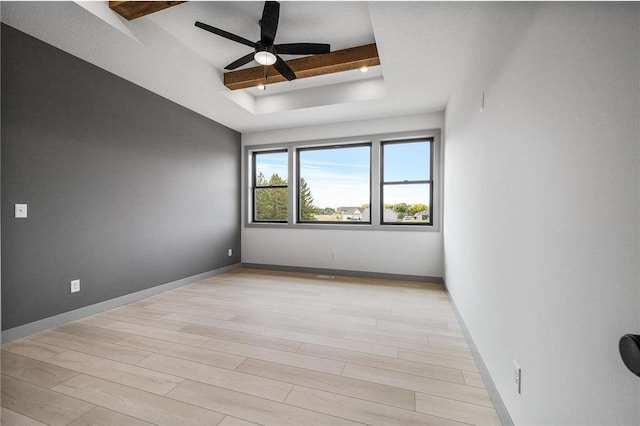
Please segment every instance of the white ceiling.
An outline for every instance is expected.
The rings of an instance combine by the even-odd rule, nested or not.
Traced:
[[[179,104],[236,130],[243,132],[389,117],[440,111],[444,109],[458,76],[476,7],[473,3],[409,2],[282,2],[276,43],[305,42],[331,43],[332,51],[376,42],[382,65],[362,74],[357,70],[269,85],[266,91],[253,88],[231,92],[222,85],[223,66],[250,52],[250,48],[194,27],[196,19],[252,40],[258,40],[263,2],[188,2],[129,22],[110,10],[106,1],[93,2],[1,2],[1,17],[3,22],[150,90]]]

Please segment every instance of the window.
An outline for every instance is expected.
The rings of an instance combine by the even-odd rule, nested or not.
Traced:
[[[355,144],[351,145],[324,147],[298,148],[297,152],[298,200],[298,212],[297,221],[301,223],[308,222],[316,222],[336,224],[371,224],[370,204],[371,194],[371,144]]]
[[[287,222],[288,218],[288,155],[286,150],[258,152],[253,154],[253,182],[252,186],[253,190],[253,222]]]
[[[399,232],[427,232],[440,230],[439,202],[440,198],[440,129],[433,129],[397,133],[364,135],[334,139],[245,146],[244,209],[245,226],[318,229],[380,230]]]
[[[381,223],[386,224],[419,225],[432,225],[430,208],[433,204],[432,189],[433,184],[432,173],[432,154],[433,146],[432,139],[422,139],[418,140],[381,142],[382,173],[381,184]]]

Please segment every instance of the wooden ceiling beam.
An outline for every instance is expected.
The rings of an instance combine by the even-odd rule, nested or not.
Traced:
[[[128,20],[132,20],[185,2],[186,1],[109,1],[109,8],[113,10]]]
[[[298,79],[357,69],[380,65],[376,43],[345,49],[323,54],[314,55],[288,61],[287,63],[295,73]],[[263,84],[269,84],[287,80],[272,66],[267,66],[267,76],[266,83],[264,76],[265,70],[263,66],[256,67],[224,73],[224,85],[231,90],[253,87]]]

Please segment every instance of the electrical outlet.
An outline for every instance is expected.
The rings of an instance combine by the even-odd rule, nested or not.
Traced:
[[[521,395],[521,369],[517,362],[514,359],[513,364],[513,376],[514,384],[516,385],[517,393]]]
[[[80,281],[81,280],[78,279],[70,281],[70,289],[71,293],[77,292],[80,291]]]
[[[335,260],[336,259],[336,255],[335,252],[330,252],[330,256],[329,256],[331,260]]]
[[[233,251],[230,247],[228,250],[228,256],[231,257],[233,253]]]

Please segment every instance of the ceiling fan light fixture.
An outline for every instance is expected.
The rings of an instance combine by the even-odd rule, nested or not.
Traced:
[[[268,51],[264,50],[255,53],[254,57],[255,61],[262,65],[274,65],[277,59],[276,56],[272,53]]]

